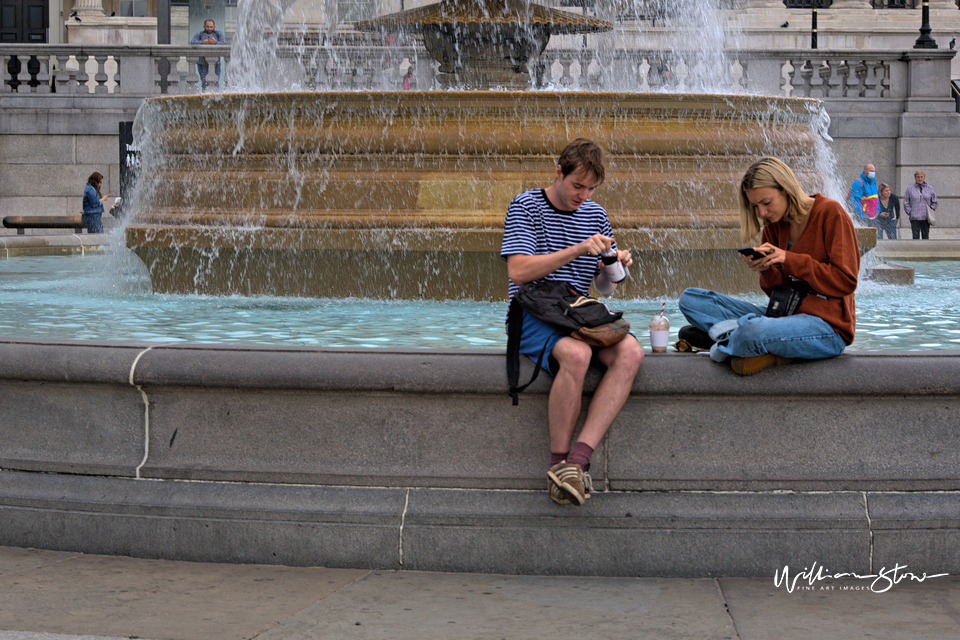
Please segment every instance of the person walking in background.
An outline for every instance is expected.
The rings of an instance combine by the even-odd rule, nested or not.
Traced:
[[[904,194],[903,205],[904,212],[909,217],[913,239],[929,239],[929,229],[933,221],[933,211],[937,210],[938,202],[933,187],[925,183],[925,173],[919,169],[915,174],[915,183],[909,186]]]
[[[204,24],[204,29],[193,36],[190,42],[191,45],[225,45],[227,44],[223,33],[215,29],[215,22],[211,19],[207,19]],[[197,71],[200,78],[202,90],[206,90],[208,85],[206,78],[209,70],[208,63],[204,57],[199,57],[197,64]],[[221,74],[221,67],[218,56],[215,70],[219,81]]]
[[[875,166],[868,163],[859,177],[852,183],[848,197],[854,214],[861,223],[866,226],[876,226],[875,220],[877,216],[878,197]]]
[[[900,204],[898,196],[892,193],[890,186],[885,183],[880,183],[878,191],[878,200],[879,204],[877,218],[877,239],[882,241],[885,230],[888,238],[889,239],[897,239],[897,223],[900,216]]]
[[[104,208],[103,203],[109,196],[109,194],[101,194],[100,189],[104,177],[98,172],[94,172],[88,178],[84,191],[82,206],[82,216],[81,218],[82,226],[87,229],[88,233],[103,233],[102,216]]]

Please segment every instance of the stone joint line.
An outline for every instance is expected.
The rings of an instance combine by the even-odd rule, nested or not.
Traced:
[[[147,353],[155,347],[151,346],[138,354],[132,363],[129,374],[129,384],[137,389],[141,396],[144,404],[144,454],[142,459],[135,470],[135,479],[141,479],[141,470],[147,461],[149,454],[149,398],[145,391],[134,381],[135,370],[141,358]]]

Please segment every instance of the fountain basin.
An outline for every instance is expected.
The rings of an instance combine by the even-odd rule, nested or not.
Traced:
[[[134,219],[127,229],[126,242],[147,264],[155,291],[185,293],[363,296],[498,299],[505,294],[505,270],[498,257],[504,210],[518,192],[553,182],[556,154],[571,138],[594,138],[608,153],[607,179],[594,198],[608,209],[620,246],[654,255],[667,250],[698,283],[726,259],[726,250],[739,246],[736,187],[744,170],[759,156],[774,153],[788,161],[811,191],[820,188],[813,164],[819,101],[758,96],[563,92],[445,91],[441,92],[326,92],[167,97],[146,100],[137,120],[144,168]],[[681,290],[687,283],[669,285],[653,266],[632,278],[626,295],[656,296]]]

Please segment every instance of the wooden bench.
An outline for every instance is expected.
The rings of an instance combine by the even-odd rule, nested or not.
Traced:
[[[7,216],[3,218],[3,226],[6,228],[16,228],[18,235],[23,235],[26,228],[45,229],[74,229],[75,233],[82,233],[83,228],[80,215],[75,216]]]

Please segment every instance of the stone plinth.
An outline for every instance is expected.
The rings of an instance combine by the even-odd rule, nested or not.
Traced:
[[[594,495],[581,507],[555,505],[546,494],[548,376],[541,376],[512,407],[506,391],[503,351],[335,349],[53,341],[1,338],[0,348],[0,424],[9,425],[0,444],[0,545],[185,560],[421,570],[580,575],[763,576],[806,558],[866,574],[870,567],[904,565],[917,572],[960,574],[960,435],[954,421],[960,406],[960,354],[955,352],[858,354],[783,366],[744,379],[703,355],[668,353],[647,356],[624,407],[593,457]],[[591,370],[584,391],[593,394],[600,376]],[[524,358],[522,379],[528,379],[532,365]]]

